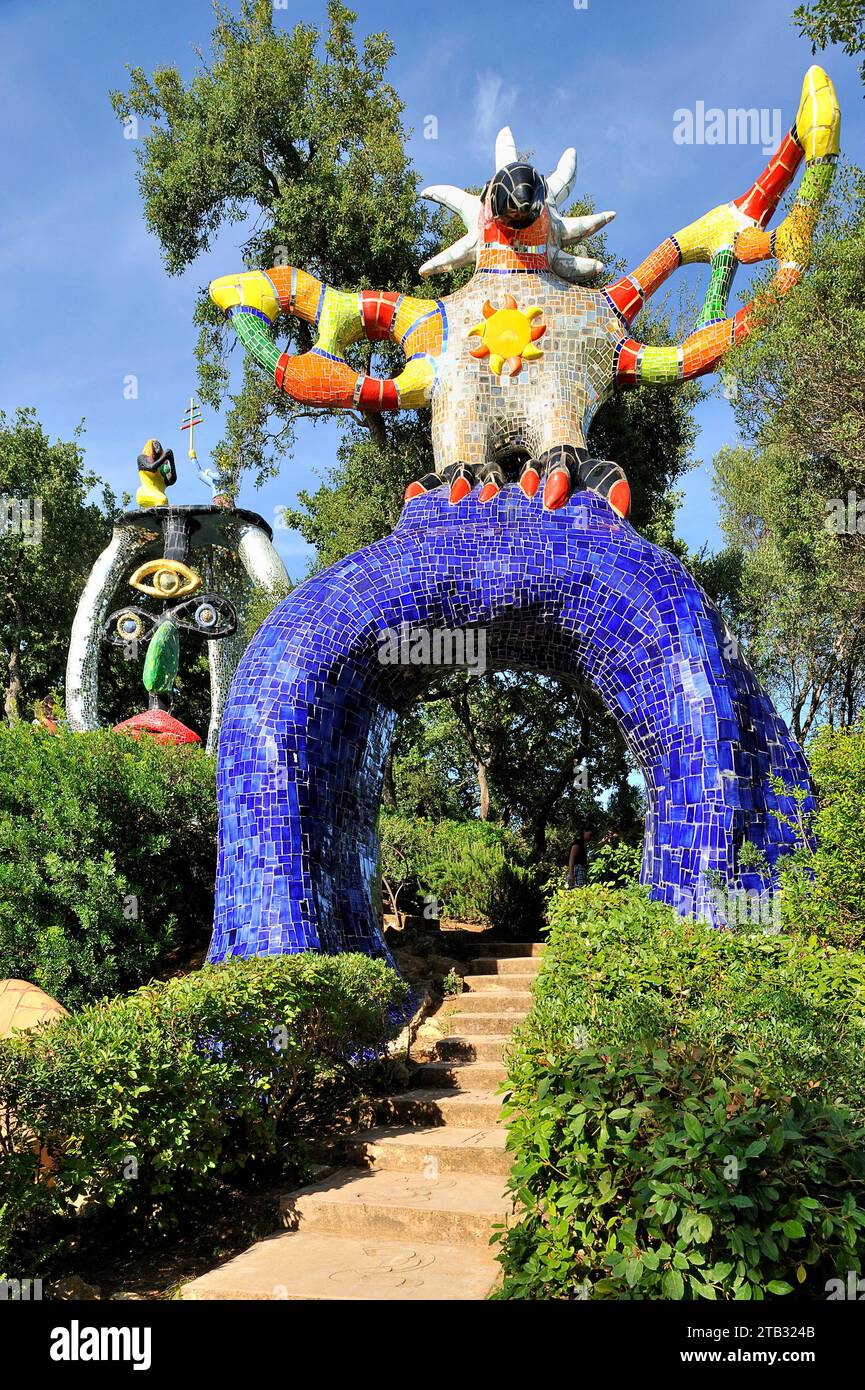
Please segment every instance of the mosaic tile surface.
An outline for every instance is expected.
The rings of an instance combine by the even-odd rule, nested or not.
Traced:
[[[746,837],[773,861],[793,836],[774,817],[770,774],[807,788],[805,759],[723,629],[722,619],[681,565],[628,527],[629,487],[619,463],[588,457],[587,429],[598,408],[615,389],[671,385],[707,372],[753,327],[751,304],[728,316],[728,300],[736,265],[776,258],[775,291],[783,295],[799,278],[839,151],[840,112],[830,79],[816,64],[806,74],[795,120],[766,168],[742,196],[712,209],[661,243],[632,273],[601,289],[602,264],[579,251],[614,214],[564,215],[576,177],[576,151],[569,147],[547,177],[520,158],[509,127],[497,135],[494,170],[480,197],[454,185],[434,185],[423,193],[462,218],[466,234],[419,269],[423,276],[472,265],[474,275],[453,295],[429,299],[373,289],[340,290],[291,265],[222,276],[210,288],[244,346],[293,399],[321,407],[370,411],[431,407],[435,472],[408,485],[406,508],[396,533],[297,588],[255,635],[233,682],[220,739],[219,786],[221,821],[216,918],[210,958],[311,949],[386,952],[378,928],[376,823],[385,755],[395,718],[441,670],[380,663],[379,635],[403,627],[486,631],[488,664],[592,681],[617,720],[646,781],[649,802],[642,876],[655,896],[683,910],[713,917],[714,873],[733,888],[760,889],[763,885],[737,868],[737,851]],[[630,332],[642,305],[678,267],[696,261],[710,266],[708,290],[693,332],[676,346],[641,344]],[[399,375],[385,380],[354,369],[345,352],[360,339],[398,343],[406,360]],[[272,331],[283,314],[315,326],[315,346],[301,355],[280,351]],[[804,158],[805,172],[792,210],[773,233],[765,227]]]
[[[831,181],[839,150],[840,112],[831,80],[814,64],[806,73],[795,119],[764,170],[741,196],[720,204],[668,237],[631,272],[602,288],[602,263],[580,252],[586,239],[611,221],[613,212],[566,216],[576,176],[576,151],[569,147],[548,176],[519,157],[513,133],[505,126],[496,141],[494,169],[480,196],[451,183],[428,187],[421,193],[461,218],[466,234],[420,267],[422,277],[472,265],[473,276],[453,294],[431,299],[372,289],[340,290],[291,265],[218,277],[210,286],[211,296],[230,318],[241,343],[292,399],[319,407],[371,412],[430,407],[435,472],[408,484],[407,500],[446,480],[455,506],[479,483],[481,503],[489,502],[507,481],[518,480],[529,497],[542,489],[543,505],[554,511],[575,491],[589,486],[626,517],[631,503],[627,479],[616,461],[599,471],[589,457],[588,430],[596,411],[615,390],[671,386],[715,370],[726,352],[754,329],[754,301],[729,314],[728,302],[736,267],[773,258],[778,262],[772,292],[779,297],[794,287],[809,258],[812,234]],[[676,345],[646,344],[631,334],[641,308],[675,270],[693,262],[709,265],[709,282],[694,330]],[[406,362],[397,376],[385,379],[357,370],[345,356],[352,344],[389,339],[401,348]],[[272,331],[282,315],[299,319],[315,329],[315,344],[305,353],[279,352]],[[805,169],[793,208],[773,232],[765,229],[804,158]]]
[[[737,869],[737,851],[746,837],[774,861],[791,833],[768,813],[777,805],[768,774],[807,787],[805,758],[725,631],[720,615],[678,560],[640,536],[593,492],[577,492],[561,510],[549,513],[510,484],[485,506],[474,492],[459,509],[448,504],[448,487],[439,487],[407,504],[395,533],[301,584],[258,629],[241,662],[225,708],[219,751],[220,838],[215,926],[209,959],[321,949],[387,954],[379,930],[376,827],[385,754],[395,719],[442,670],[380,663],[380,634],[406,625],[437,630],[486,629],[489,667],[533,670],[594,684],[616,719],[646,780],[649,804],[642,870],[653,896],[681,909],[705,910],[711,870],[736,887],[760,887]]]

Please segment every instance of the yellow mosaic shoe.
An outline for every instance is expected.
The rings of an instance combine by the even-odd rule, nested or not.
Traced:
[[[794,128],[796,135],[804,150],[807,161],[838,155],[840,135],[840,110],[833,84],[825,71],[816,64],[810,67],[804,77],[801,97]]]

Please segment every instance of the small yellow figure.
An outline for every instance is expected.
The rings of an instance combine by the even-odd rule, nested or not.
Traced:
[[[165,450],[157,439],[149,439],[137,459],[140,481],[140,485],[136,492],[136,502],[140,508],[147,509],[167,505],[166,488],[176,483],[177,475],[172,449]]]

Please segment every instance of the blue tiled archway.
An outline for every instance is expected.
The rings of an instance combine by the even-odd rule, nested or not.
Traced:
[[[396,717],[442,670],[381,662],[383,633],[402,629],[484,629],[489,667],[527,669],[593,684],[614,716],[644,776],[649,799],[642,875],[654,895],[683,911],[710,912],[717,874],[731,886],[755,888],[759,882],[738,869],[738,849],[747,837],[773,861],[794,837],[769,811],[778,804],[769,775],[808,787],[805,758],[741,656],[720,615],[679,561],[642,537],[592,493],[578,493],[564,509],[551,514],[512,486],[482,507],[474,496],[452,508],[442,487],[408,504],[395,533],[303,583],[275,609],[253,638],[235,676],[223,719],[219,755],[220,840],[215,925],[209,959],[314,949],[386,954],[379,929],[376,828],[385,756]]]

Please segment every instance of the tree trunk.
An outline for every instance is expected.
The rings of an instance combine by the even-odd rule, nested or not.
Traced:
[[[19,702],[23,695],[23,687],[20,677],[20,656],[16,649],[14,656],[14,664],[11,658],[8,669],[8,678],[4,694],[4,713],[8,724],[14,724],[20,720]]]
[[[535,865],[541,861],[546,851],[547,843],[547,816],[537,818],[533,826],[530,862]]]
[[[490,817],[491,796],[488,772],[489,764],[489,748],[482,749],[473,724],[471,710],[465,690],[447,697],[450,705],[465,736],[470,755],[474,764],[479,793],[479,816],[482,821],[487,821]]]
[[[6,596],[14,614],[16,623],[10,642],[7,664],[7,680],[4,692],[4,715],[9,724],[17,723],[20,717],[19,704],[24,694],[24,688],[21,661],[21,647],[20,636],[23,626],[21,609],[13,594],[7,589]]]
[[[398,904],[401,887],[394,891],[389,882],[383,875],[382,877],[382,884],[387,893],[391,903],[391,909],[397,920],[397,926],[398,930],[402,931],[404,927],[404,919]]]
[[[363,423],[369,431],[373,439],[379,448],[383,449],[387,447],[388,438],[385,424],[379,412],[362,412]]]
[[[555,809],[568,788],[573,783],[578,767],[588,755],[589,749],[590,723],[588,716],[583,714],[580,719],[579,741],[575,750],[568,758],[540,808],[532,819],[531,827],[532,837],[532,846],[530,860],[532,864],[538,863],[542,860],[547,848],[547,830]]]
[[[480,804],[479,809],[479,817],[481,821],[488,821],[490,814],[490,791],[486,764],[479,761],[476,764],[476,772],[479,789]]]
[[[389,750],[385,762],[383,778],[382,800],[384,805],[395,810],[397,803],[395,785],[393,774],[393,752]]]

